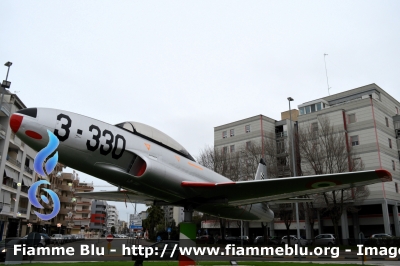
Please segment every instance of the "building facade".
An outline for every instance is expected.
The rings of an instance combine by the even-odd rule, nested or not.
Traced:
[[[100,235],[104,234],[107,230],[107,211],[108,205],[106,201],[102,200],[92,200],[91,210],[90,225],[90,227],[89,225],[91,231]]]
[[[399,111],[400,103],[376,84],[371,84],[298,105],[299,110],[298,125],[299,129],[304,128],[311,128],[317,131],[324,119],[328,118],[332,126],[345,135],[347,148],[355,154],[353,160],[358,160],[363,166],[364,170],[385,169],[392,173],[393,181],[368,186],[369,196],[359,205],[360,211],[354,213],[344,212],[341,222],[343,238],[356,238],[361,231],[367,235],[382,232],[400,236],[398,209],[400,198],[398,186],[400,179],[399,165],[400,153],[399,139],[400,119]],[[301,167],[304,175],[315,173],[302,162]],[[321,227],[331,226],[330,220],[321,220]]]
[[[115,228],[115,232],[118,232],[119,228],[118,220],[119,216],[118,211],[115,206],[116,205],[108,205],[107,212],[107,231],[110,232],[111,232],[111,228],[113,227]]]
[[[277,160],[273,163],[283,168],[276,177],[292,176],[293,163],[290,156],[290,136],[305,128],[318,131],[323,117],[328,119],[335,128],[345,134],[347,147],[353,151],[356,156],[355,160],[359,160],[364,166],[364,170],[383,169],[390,171],[394,181],[385,183],[367,186],[370,192],[367,198],[357,205],[358,212],[344,212],[340,223],[342,239],[357,238],[361,231],[365,235],[382,232],[400,236],[398,209],[400,198],[398,186],[400,179],[399,167],[400,153],[400,103],[378,86],[373,84],[365,86],[319,99],[315,99],[299,105],[297,110],[282,112],[281,120],[277,121],[262,115],[256,116],[219,126],[214,128],[214,148],[226,153],[242,153],[243,163],[246,159],[246,154],[242,152],[252,146],[252,142],[262,146],[267,146],[268,140],[275,145]],[[327,217],[317,215],[314,230],[318,232],[333,233],[332,221]],[[299,157],[299,152],[295,144],[296,168],[302,175],[315,174]],[[276,220],[269,225],[271,235],[278,235],[286,229],[282,221]],[[300,226],[303,235],[309,238],[311,230],[303,216]],[[204,223],[205,228],[212,228],[219,224],[212,222]],[[249,228],[260,228],[261,224],[250,222]],[[296,223],[292,223],[291,229],[296,230]],[[267,154],[260,154],[265,158]]]
[[[26,145],[12,132],[9,126],[9,117],[15,112],[26,107],[16,94],[5,94],[3,100],[0,104],[0,150],[1,154],[0,167],[0,184],[1,188],[0,192],[0,239],[7,237],[23,236],[29,232],[28,224],[36,220],[36,216],[31,218],[31,205],[29,201],[27,192],[29,188],[36,180],[36,174],[33,167],[33,161],[36,156],[37,152]]]

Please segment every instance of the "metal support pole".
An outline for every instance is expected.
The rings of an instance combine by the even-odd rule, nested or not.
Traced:
[[[243,248],[243,220],[241,220],[241,245]]]
[[[294,142],[293,140],[294,136],[292,128],[291,106],[290,102],[294,100],[292,99],[294,98],[288,97],[289,105],[289,119],[290,117],[289,125],[290,131],[291,147],[292,161],[293,173],[293,177],[297,176],[296,169],[296,164],[294,148]],[[296,213],[297,233],[298,247],[300,244],[300,230],[299,217],[298,202],[295,203],[296,209]],[[299,260],[301,260],[301,256],[299,253]]]

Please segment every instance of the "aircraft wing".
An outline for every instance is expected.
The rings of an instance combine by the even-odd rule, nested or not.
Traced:
[[[191,190],[194,196],[201,196],[206,199],[217,199],[224,200],[230,205],[236,206],[276,200],[285,199],[308,194],[313,194],[373,184],[392,180],[390,172],[381,169],[377,170],[321,175],[281,178],[261,180],[220,183],[198,182],[192,182],[182,181],[181,186]]]
[[[76,196],[80,196],[85,198],[102,200],[113,201],[126,202],[127,204],[132,203],[153,204],[153,203],[156,199],[150,196],[145,195],[130,191],[122,190],[120,191],[113,191],[91,192],[85,192],[75,193]]]

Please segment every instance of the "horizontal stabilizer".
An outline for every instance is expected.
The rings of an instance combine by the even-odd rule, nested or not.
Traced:
[[[93,199],[111,201],[116,201],[130,203],[134,203],[151,204],[154,202],[155,198],[145,195],[134,192],[123,190],[119,191],[113,191],[91,192],[83,192],[75,193],[75,195],[81,197],[91,199]]]

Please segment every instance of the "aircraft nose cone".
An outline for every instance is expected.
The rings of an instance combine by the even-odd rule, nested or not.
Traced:
[[[13,114],[10,119],[10,126],[13,132],[16,133],[18,131],[23,119],[23,116],[17,115],[18,114]]]

